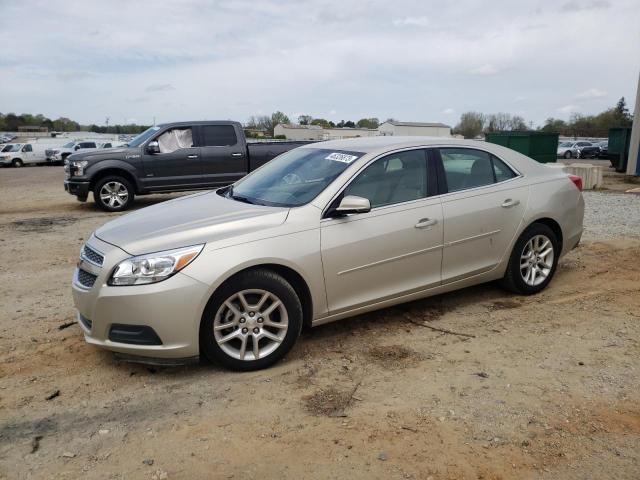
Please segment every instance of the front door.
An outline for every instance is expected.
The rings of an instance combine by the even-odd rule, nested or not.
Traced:
[[[199,147],[194,146],[193,133],[192,127],[182,126],[164,130],[149,141],[158,141],[160,152],[152,154],[143,149],[142,156],[145,174],[142,182],[145,188],[154,190],[171,189],[175,187],[186,188],[192,186],[197,187],[202,185],[202,172]]]
[[[434,192],[429,179],[426,151],[421,149],[400,152],[378,159],[361,172],[345,189],[342,195],[355,195],[369,199],[372,207],[371,212],[323,219],[321,223],[321,250],[329,309],[331,313],[337,313],[440,284],[443,232],[442,209],[439,198],[428,196]]]
[[[511,254],[507,250],[523,219],[528,199],[529,187],[523,184],[524,180],[501,160],[485,151],[465,148],[439,148],[443,176],[441,184],[445,189],[442,199],[443,215],[445,219],[443,260],[442,265],[442,282],[448,283],[488,271],[497,266],[505,255]]]
[[[202,161],[203,182],[209,186],[226,185],[232,183],[246,175],[248,171],[248,160],[244,143],[239,140],[233,125],[225,124],[200,125],[199,143]]]

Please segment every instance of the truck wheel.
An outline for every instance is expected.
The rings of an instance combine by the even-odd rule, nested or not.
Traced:
[[[200,329],[200,351],[207,359],[218,363],[229,369],[244,371],[263,369],[275,363],[291,350],[301,331],[303,314],[300,300],[292,286],[281,276],[271,271],[261,269],[242,273],[225,283],[213,294],[203,314]]]
[[[13,159],[12,163],[13,167],[19,168],[23,166],[24,164],[22,160],[17,158],[15,159]]]
[[[93,192],[94,196],[94,200],[98,207],[106,211],[113,212],[123,211],[129,208],[133,202],[134,198],[134,190],[130,182],[125,178],[118,176],[108,176],[99,180],[95,185]]]

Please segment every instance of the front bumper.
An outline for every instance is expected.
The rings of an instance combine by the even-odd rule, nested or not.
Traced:
[[[77,196],[77,197],[86,199],[88,197],[89,189],[89,181],[84,181],[64,180],[64,188],[69,194]]]
[[[106,284],[114,265],[130,256],[120,249],[93,237],[89,241],[91,248],[104,255],[104,267],[99,267],[85,260],[81,260],[74,276],[72,287],[74,303],[78,311],[78,322],[85,336],[87,343],[122,354],[154,358],[175,359],[199,356],[199,329],[202,312],[207,300],[208,289],[206,285],[184,274],[179,273],[162,282],[146,285],[113,287]],[[78,273],[80,269],[96,276],[92,287],[83,286],[78,280]],[[138,344],[129,342],[137,340],[127,334],[127,330],[132,332],[146,330]],[[158,341],[148,341],[155,333]]]

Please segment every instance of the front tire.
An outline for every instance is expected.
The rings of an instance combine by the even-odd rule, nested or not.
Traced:
[[[126,178],[118,176],[109,176],[99,180],[96,184],[93,191],[94,196],[94,200],[97,206],[103,210],[111,212],[117,212],[127,210],[133,202],[134,198],[134,190],[132,185]]]
[[[283,277],[274,272],[260,269],[242,273],[223,284],[213,295],[209,301],[202,318],[200,329],[200,351],[209,361],[218,363],[229,369],[240,371],[252,371],[269,367],[279,360],[291,350],[301,331],[303,316],[301,302],[294,289]]]
[[[564,155],[564,158],[567,159],[571,159],[572,157],[572,152],[570,151],[566,151]]]
[[[13,159],[12,164],[14,168],[20,168],[24,166],[23,160],[15,158],[17,159]]]
[[[545,288],[554,276],[560,252],[560,246],[554,231],[546,225],[539,223],[534,223],[527,228],[518,239],[511,254],[505,275],[502,280],[502,286],[510,291],[524,295],[536,294]]]

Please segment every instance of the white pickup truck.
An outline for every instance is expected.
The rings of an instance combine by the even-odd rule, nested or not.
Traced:
[[[62,164],[68,156],[74,153],[83,152],[88,150],[104,148],[112,148],[114,145],[110,142],[102,143],[91,140],[85,140],[83,141],[73,141],[59,147],[47,149],[45,153],[47,162]]]
[[[45,151],[34,144],[28,143],[17,143],[4,145],[0,151],[0,165],[6,166],[21,167],[27,164],[33,164],[44,163],[46,160]]]

